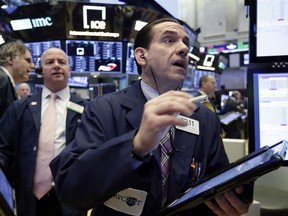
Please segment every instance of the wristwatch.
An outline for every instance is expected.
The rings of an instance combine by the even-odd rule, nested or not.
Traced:
[[[131,153],[131,157],[139,161],[146,162],[148,162],[152,156],[153,154],[153,152],[150,152],[143,157],[139,157],[138,155],[133,152]]]

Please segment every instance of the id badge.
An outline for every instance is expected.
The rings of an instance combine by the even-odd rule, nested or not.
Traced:
[[[117,211],[135,216],[137,216],[141,215],[146,200],[147,194],[147,192],[145,191],[140,190],[131,188],[127,188],[117,193],[104,203],[104,205]]]
[[[66,105],[68,109],[72,110],[78,113],[82,114],[84,110],[84,107],[80,105],[70,101],[68,101]]]
[[[199,121],[180,115],[178,115],[178,118],[182,119],[183,121],[187,123],[187,126],[181,127],[183,126],[176,126],[177,129],[188,132],[189,133],[195,134],[198,135],[200,134],[199,125]]]

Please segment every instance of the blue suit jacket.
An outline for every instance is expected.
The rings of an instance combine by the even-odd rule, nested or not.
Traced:
[[[145,191],[148,193],[142,215],[152,216],[157,215],[161,205],[161,174],[159,149],[155,149],[153,156],[146,162],[139,161],[131,157],[133,141],[133,137],[139,128],[146,99],[142,92],[139,81],[131,87],[111,95],[106,95],[94,99],[87,105],[80,124],[76,132],[75,139],[50,165],[56,184],[56,192],[61,200],[76,207],[85,209],[94,208],[92,215],[126,215],[104,206],[103,203],[119,191],[129,187]],[[216,115],[200,103],[198,108],[191,117],[199,122],[200,136],[176,129],[174,143],[174,149],[171,157],[170,166],[168,200],[171,201],[175,199],[189,187],[196,183],[192,178],[192,171],[191,164],[193,159],[203,164],[200,179],[218,169],[228,164],[228,160],[224,150],[222,140],[219,133],[219,122]]]
[[[24,215],[31,216],[35,215],[34,211],[35,207],[34,197],[32,193],[33,185],[33,180],[36,162],[36,155],[39,136],[41,113],[41,93],[39,93],[27,98],[15,101],[7,110],[0,122],[0,131],[7,140],[0,140],[0,164],[8,176],[16,191],[16,200],[18,215]],[[66,143],[69,143],[74,138],[76,126],[79,124],[81,116],[82,115],[69,109],[67,110],[66,129]],[[87,102],[83,99],[71,94],[70,101],[84,106]],[[65,214],[69,216],[74,214]]]

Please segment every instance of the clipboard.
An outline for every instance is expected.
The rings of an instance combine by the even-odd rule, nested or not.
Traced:
[[[15,216],[14,211],[15,211],[14,192],[12,187],[2,169],[0,167],[0,215],[11,216]]]
[[[227,113],[224,115],[219,115],[220,122],[225,125],[228,125],[229,124],[243,115],[243,113],[237,112],[232,111],[232,112]]]
[[[228,166],[221,170],[215,174],[206,178],[196,186],[187,190],[177,199],[159,212],[159,216],[169,216],[194,207],[223,193],[229,190],[233,189],[237,187],[255,180],[259,177],[265,174],[278,168],[285,163],[285,158],[288,146],[288,142],[285,140],[277,143],[270,147],[266,146],[232,163]]]

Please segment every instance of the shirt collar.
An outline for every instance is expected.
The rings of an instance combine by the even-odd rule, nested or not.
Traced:
[[[68,101],[70,97],[70,91],[69,86],[66,86],[65,88],[57,92],[55,92],[59,98],[65,101],[66,100]],[[52,93],[49,89],[44,86],[42,92],[43,99],[44,98],[48,98],[46,97]]]
[[[203,95],[207,95],[208,96],[205,92],[199,89],[199,92]]]
[[[160,95],[159,94],[155,89],[154,89],[142,80],[141,79],[140,85],[141,83],[141,88],[145,96],[148,101]]]
[[[0,66],[5,73],[10,79],[11,82],[14,88],[16,85],[14,79],[7,69],[5,67],[1,66]]]

